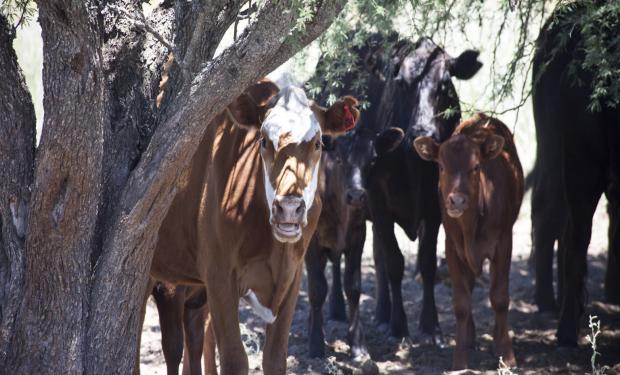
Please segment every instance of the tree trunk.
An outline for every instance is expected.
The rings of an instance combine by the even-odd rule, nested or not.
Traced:
[[[29,187],[33,179],[33,173],[35,142],[35,118],[34,107],[27,89],[25,81],[17,62],[17,58],[12,46],[13,36],[6,19],[0,15],[0,70],[3,74],[0,84],[0,368],[4,368],[11,333],[16,312],[22,297],[23,271],[23,245],[26,229],[27,208],[30,197]]]
[[[39,8],[44,44],[45,120],[37,158],[24,256],[25,262],[24,294],[14,328],[4,372],[14,374],[132,373],[142,303],[158,230],[175,193],[175,183],[179,174],[190,161],[209,122],[248,86],[278,66],[324,31],[344,5],[340,0],[316,1],[316,16],[306,25],[304,35],[288,35],[297,18],[290,1],[274,0],[264,2],[252,23],[233,45],[216,58],[211,58],[225,30],[235,20],[242,0],[223,0],[164,3],[151,17],[151,23],[172,45],[176,61],[161,112],[155,106],[160,70],[168,51],[113,7],[118,6],[130,14],[141,9],[140,0],[95,1],[40,0]],[[8,196],[0,189],[0,199]]]

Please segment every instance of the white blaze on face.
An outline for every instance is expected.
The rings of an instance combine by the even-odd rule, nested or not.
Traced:
[[[319,122],[311,108],[310,103],[303,89],[293,86],[289,86],[280,91],[280,97],[275,105],[268,113],[262,125],[262,130],[277,152],[281,135],[288,134],[287,139],[293,143],[309,142],[317,133],[321,135],[321,130]],[[306,208],[304,219],[304,225],[307,221],[306,216],[313,203],[318,184],[318,161],[314,168],[311,182],[303,191],[303,198]],[[275,188],[271,185],[268,173],[263,162],[264,177],[266,196],[268,207],[272,207],[276,195]]]

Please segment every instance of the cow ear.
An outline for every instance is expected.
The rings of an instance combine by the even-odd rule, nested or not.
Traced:
[[[361,112],[356,107],[358,104],[358,100],[351,96],[344,96],[336,101],[333,105],[326,109],[313,102],[312,101],[311,108],[317,117],[323,133],[334,136],[340,135],[354,128]]]
[[[419,137],[414,140],[413,145],[414,148],[418,154],[423,160],[430,161],[436,161],[438,157],[439,145],[433,138],[427,136],[423,137]]]
[[[250,127],[259,127],[262,119],[272,98],[279,93],[279,88],[271,81],[264,79],[251,86],[241,95],[232,102],[227,108],[227,110],[234,121],[241,126]]]
[[[394,150],[399,146],[402,141],[404,137],[404,133],[402,129],[395,127],[391,127],[384,130],[379,134],[377,136],[375,143],[375,149],[378,155],[382,155],[390,152]]]
[[[466,50],[457,57],[449,60],[449,70],[451,75],[457,78],[462,80],[466,80],[472,78],[478,71],[482,67],[482,63],[477,60],[479,52],[475,50]]]
[[[493,159],[499,155],[503,148],[505,141],[503,137],[498,135],[492,134],[487,137],[484,142],[481,146],[481,153],[483,158],[487,160]]]

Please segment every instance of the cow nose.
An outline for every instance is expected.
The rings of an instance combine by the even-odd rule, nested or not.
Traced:
[[[294,223],[296,224],[301,223],[306,209],[304,200],[302,198],[293,196],[286,196],[282,197],[277,197],[273,202],[273,207],[272,209],[275,222],[280,223]]]
[[[466,208],[467,204],[467,196],[463,194],[459,193],[451,193],[448,198],[451,207],[459,210],[463,210]]]
[[[347,204],[356,206],[364,204],[366,201],[366,191],[363,189],[349,189],[346,194]]]

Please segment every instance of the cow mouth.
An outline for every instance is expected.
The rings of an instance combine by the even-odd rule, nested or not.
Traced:
[[[453,208],[447,208],[447,214],[452,218],[458,218],[462,216],[464,211],[459,209]]]
[[[273,230],[274,236],[281,242],[291,243],[296,242],[301,238],[302,232],[300,224],[294,223],[276,223],[272,226]]]

